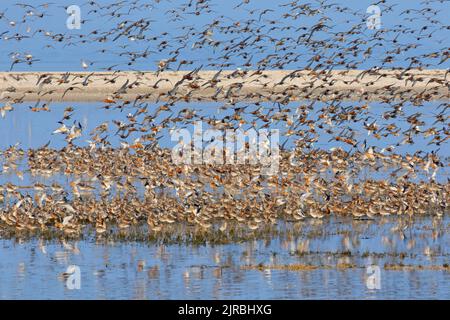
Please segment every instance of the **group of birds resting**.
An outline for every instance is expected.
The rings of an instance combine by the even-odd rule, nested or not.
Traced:
[[[12,18],[7,9],[0,13],[0,42],[23,50],[11,53],[11,68],[39,65],[53,53],[68,50],[85,53],[92,47],[101,61],[94,62],[81,57],[81,68],[89,71],[112,71],[104,78],[105,84],[115,84],[121,70],[146,76],[140,65],[153,63],[158,80],[143,94],[124,99],[141,82],[126,80],[113,95],[103,97],[104,108],[128,113],[126,119],[102,123],[92,130],[87,144],[82,139],[87,130],[73,115],[75,107],[67,107],[52,134],[65,137],[66,145],[60,149],[51,148],[50,143],[40,148],[23,150],[17,144],[0,152],[3,176],[13,173],[21,179],[26,175],[48,179],[49,183],[34,182],[29,185],[16,185],[10,182],[0,185],[0,231],[12,230],[16,233],[55,231],[68,236],[79,236],[90,226],[99,237],[114,231],[125,232],[134,226],[147,225],[150,235],[179,224],[203,232],[225,232],[236,223],[252,232],[280,220],[297,221],[310,218],[319,219],[332,215],[368,219],[384,216],[430,214],[442,217],[449,209],[448,151],[449,125],[448,83],[450,50],[448,40],[450,26],[441,14],[450,8],[447,0],[425,0],[413,8],[400,9],[403,5],[381,0],[373,4],[379,6],[384,17],[395,15],[395,22],[377,29],[368,29],[366,11],[327,0],[259,2],[244,0],[235,4],[209,0],[162,1],[121,1],[106,4],[92,0],[81,5],[81,30],[52,31],[45,22],[51,9],[66,10],[53,3],[12,4],[14,11],[23,10],[21,19]],[[279,171],[274,175],[263,175],[261,164],[174,164],[171,149],[159,144],[161,138],[175,128],[186,127],[198,121],[220,130],[281,127],[283,140],[279,157]],[[44,75],[37,80],[39,100],[29,112],[50,112],[50,102],[40,103],[53,93],[46,89],[47,84],[66,85],[63,95],[92,85],[93,73],[74,77],[69,71],[59,79]],[[255,83],[264,86],[266,70],[290,70],[274,87],[284,86],[282,91],[251,97],[239,95],[243,79],[251,75]],[[345,101],[347,94],[333,88],[335,70],[362,70],[350,81],[361,100]],[[387,84],[378,90],[380,110],[372,110],[364,89],[384,80],[384,69],[394,70],[396,79],[405,82],[405,88]],[[220,104],[216,112],[206,114],[193,103],[196,92],[212,88],[210,99]],[[6,118],[16,105],[25,104],[27,91],[22,97],[7,99],[19,88],[12,86],[2,96],[1,117]],[[160,86],[169,82],[165,77],[166,71],[191,70],[154,101],[148,100]],[[23,44],[42,40],[44,55],[37,57]],[[424,79],[420,72],[440,68],[440,77]],[[301,85],[291,84],[306,74],[312,81]],[[201,78],[201,70],[216,70],[210,79]],[[67,185],[50,178],[62,175],[70,181]],[[223,74],[235,83],[223,87]],[[414,150],[417,141],[430,150]],[[120,146],[114,146],[111,137],[120,139]],[[178,103],[191,103],[181,109]],[[424,90],[414,90],[420,83]]]

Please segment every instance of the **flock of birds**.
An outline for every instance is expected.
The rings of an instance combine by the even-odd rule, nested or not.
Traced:
[[[20,158],[27,157],[30,174],[37,176],[50,177],[56,175],[64,175],[70,179],[68,190],[56,182],[50,184],[38,183],[28,186],[18,186],[10,183],[0,186],[0,202],[5,203],[0,216],[3,227],[21,231],[39,231],[58,230],[68,235],[80,236],[87,226],[94,226],[98,235],[118,229],[125,232],[145,223],[152,234],[179,223],[200,233],[218,232],[225,233],[236,224],[243,225],[249,231],[257,230],[269,225],[275,225],[280,219],[294,222],[309,218],[320,219],[331,215],[350,216],[356,219],[375,219],[379,216],[391,216],[405,215],[410,217],[429,214],[440,217],[448,211],[448,185],[431,181],[412,182],[411,177],[421,171],[431,171],[439,165],[438,158],[431,156],[425,161],[419,156],[384,155],[371,149],[364,153],[358,152],[351,154],[339,148],[331,152],[316,150],[306,153],[300,149],[282,152],[279,175],[268,177],[261,174],[261,165],[174,165],[170,150],[161,148],[157,145],[150,149],[135,145],[130,147],[94,149],[82,147],[67,147],[62,150],[56,150],[45,147],[27,152],[13,147],[4,152],[3,172],[14,171],[18,174],[17,163]],[[361,169],[375,167],[382,171],[395,169],[390,175],[396,179],[357,179]]]
[[[80,236],[88,225],[100,236],[116,229],[125,232],[134,226],[147,225],[150,233],[157,233],[175,224],[182,224],[202,232],[225,233],[235,224],[243,225],[251,232],[281,220],[297,221],[309,218],[320,219],[331,215],[352,216],[356,219],[374,219],[378,216],[431,214],[441,216],[449,212],[449,179],[444,175],[449,161],[439,155],[447,149],[450,135],[448,93],[441,94],[431,117],[424,109],[432,98],[428,91],[416,92],[411,89],[408,99],[399,94],[399,88],[389,85],[383,88],[386,97],[379,102],[387,109],[378,116],[365,101],[342,103],[344,95],[326,88],[333,86],[332,70],[365,68],[353,81],[356,87],[368,76],[378,76],[377,81],[383,81],[383,69],[395,69],[399,79],[414,84],[424,82],[413,71],[448,68],[443,78],[431,78],[426,85],[448,89],[450,47],[445,42],[450,26],[439,18],[439,5],[448,6],[445,0],[427,0],[420,3],[420,8],[397,11],[397,5],[381,0],[376,3],[384,14],[398,14],[397,24],[377,30],[367,30],[367,14],[340,4],[317,0],[306,3],[298,1],[272,3],[264,8],[252,7],[253,1],[244,0],[229,10],[245,13],[246,19],[237,20],[217,12],[218,3],[212,0],[180,1],[165,12],[164,22],[177,27],[159,32],[151,28],[155,21],[148,15],[165,1],[120,1],[104,5],[93,0],[83,4],[88,16],[81,21],[82,34],[72,30],[58,34],[44,27],[31,28],[47,18],[46,10],[55,7],[54,3],[34,4],[17,3],[13,5],[25,12],[19,20],[8,17],[8,9],[0,13],[0,22],[7,22],[6,31],[0,31],[1,42],[18,44],[44,39],[44,52],[94,46],[102,60],[116,59],[118,64],[100,67],[104,63],[81,59],[81,69],[112,71],[106,82],[115,83],[118,71],[132,70],[156,56],[156,74],[162,77],[149,90],[169,80],[163,78],[166,71],[191,70],[154,104],[141,94],[129,101],[121,97],[141,83],[126,81],[115,94],[104,98],[102,108],[128,112],[127,119],[101,123],[91,132],[86,146],[79,142],[85,133],[83,125],[73,117],[74,107],[67,107],[52,134],[64,137],[66,144],[59,150],[51,148],[50,143],[40,148],[23,150],[17,144],[0,152],[1,175],[14,174],[23,180],[25,174],[47,178],[55,176],[68,178],[68,183],[35,183],[25,186],[9,182],[0,186],[0,229],[27,232],[55,230],[69,236]],[[273,125],[282,126],[285,140],[280,150],[278,174],[272,176],[263,176],[261,165],[200,165],[174,164],[170,149],[158,144],[163,135],[178,127],[185,127],[199,120],[216,129],[269,128]],[[279,84],[296,79],[300,71],[307,72],[321,83],[322,96],[310,99],[319,86],[314,80],[305,87],[306,99],[292,107],[292,98],[300,88],[294,86],[275,97],[265,96],[266,102],[242,101],[234,97],[241,86],[221,87],[219,75],[233,69],[229,76],[237,81],[250,74],[260,76],[253,81],[264,83],[264,70],[292,70]],[[72,81],[69,71],[60,80],[43,75],[36,83],[41,98],[29,112],[50,112],[50,101],[44,103],[47,93],[45,85],[52,83],[69,85],[65,93],[89,87],[93,73]],[[193,94],[206,87],[214,89],[226,115],[220,118],[216,113],[205,115],[190,106],[176,111],[178,103],[191,101]],[[12,61],[10,71],[19,66],[39,64],[43,60],[26,50],[11,53]],[[421,139],[434,150],[403,154],[395,151]],[[0,114],[4,118],[25,100],[25,96],[4,102]],[[97,18],[109,20],[108,31],[101,27],[85,32]],[[216,74],[206,82],[200,82],[199,72],[215,68]],[[329,150],[315,146],[324,134],[330,135]],[[191,91],[181,94],[176,90],[186,83]],[[332,20],[333,15],[346,18],[341,24]],[[110,137],[121,140],[119,148],[113,146]],[[431,48],[422,48],[423,41],[434,41]],[[16,90],[12,86],[2,98]],[[334,94],[332,101],[325,101],[330,94]],[[300,23],[303,19],[309,20],[310,25]]]

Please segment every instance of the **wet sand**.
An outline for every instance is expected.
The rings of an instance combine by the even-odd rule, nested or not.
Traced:
[[[151,101],[157,100],[178,99],[187,101],[254,100],[264,101],[268,100],[284,102],[307,99],[336,100],[370,100],[403,99],[412,97],[429,100],[448,100],[449,96],[448,83],[449,75],[447,70],[382,70],[367,72],[360,70],[314,71],[299,71],[285,70],[283,71],[223,71],[217,75],[218,71],[200,71],[194,75],[190,71],[164,72],[86,72],[0,72],[0,101],[14,102],[44,100],[59,101],[98,101],[107,98],[111,100],[133,100],[138,98]]]

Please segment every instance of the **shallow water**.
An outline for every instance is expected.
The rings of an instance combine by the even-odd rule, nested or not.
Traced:
[[[306,220],[293,227],[297,232],[286,231],[278,236],[268,235],[265,239],[218,245],[196,245],[135,242],[107,242],[93,238],[72,242],[8,239],[0,239],[0,299],[270,299],[410,299],[415,298],[450,299],[450,272],[446,264],[450,263],[450,220],[447,215],[439,219],[428,216],[410,221],[405,217],[359,221],[338,219],[322,220]],[[0,144],[1,150],[18,142],[23,149],[37,148],[50,141],[50,147],[59,148],[65,145],[63,137],[51,134],[67,105],[54,103],[52,112],[31,114],[26,104],[19,106],[0,120],[4,136]],[[77,144],[86,145],[91,130],[102,122],[114,119],[125,121],[129,110],[102,110],[100,104],[76,104],[72,120],[83,124],[84,131]],[[10,182],[20,185],[29,185],[37,181],[49,184],[54,181],[63,182],[68,178],[57,175],[50,177],[31,177],[25,172],[23,181],[10,172],[1,172],[0,185]],[[415,144],[400,146],[397,151],[401,154],[435,150],[443,159],[448,156],[447,141],[439,150],[418,136]],[[176,106],[176,112],[185,107],[198,110],[199,115],[203,114],[220,118],[229,114],[231,110],[218,111],[218,104],[181,104]],[[72,265],[79,267],[81,289],[72,289],[61,275]],[[368,274],[366,267],[372,265],[380,267],[380,289],[369,289],[367,285]],[[371,144],[380,148],[399,142],[392,138],[376,141],[356,123],[354,129]],[[324,132],[317,143],[317,147],[326,149],[337,146]],[[161,134],[161,146],[170,147],[173,143],[167,130]],[[430,122],[432,110],[440,104],[432,102],[422,110]],[[371,113],[380,114],[389,106],[373,103]],[[443,167],[436,180],[446,181],[448,167]],[[409,266],[400,270],[387,270],[386,265],[401,266]],[[117,146],[121,140],[114,135],[110,141]],[[406,111],[405,116],[415,112],[412,107]],[[290,104],[291,114],[295,114],[295,106]],[[283,128],[282,124],[274,123],[273,127]],[[132,141],[136,136],[130,136],[128,141]],[[265,109],[272,106],[264,103]],[[159,119],[170,115],[162,114]],[[398,123],[405,130],[404,123]]]
[[[30,103],[17,104],[13,111],[6,114],[4,118],[0,118],[0,131],[3,135],[0,141],[0,166],[4,162],[3,151],[14,145],[25,150],[40,148],[48,143],[50,148],[60,149],[66,146],[65,135],[51,133],[61,125],[58,121],[63,118],[64,109],[69,106],[74,107],[71,119],[65,122],[69,128],[74,124],[79,123],[82,128],[82,135],[73,142],[78,146],[87,147],[92,139],[91,133],[99,125],[106,122],[109,126],[108,141],[114,147],[120,147],[123,142],[132,144],[135,139],[140,137],[144,134],[140,132],[133,132],[126,138],[120,138],[117,132],[117,127],[112,121],[129,122],[127,116],[136,112],[136,108],[127,106],[123,109],[104,109],[105,103],[51,103],[51,112],[40,112],[34,113],[29,111]],[[434,151],[445,165],[439,169],[435,178],[440,183],[445,182],[449,175],[448,159],[450,158],[450,152],[448,140],[439,145],[431,144],[432,137],[425,137],[421,134],[415,135],[413,144],[403,143],[404,135],[395,136],[391,135],[378,139],[372,135],[362,126],[364,118],[369,115],[374,119],[381,118],[382,114],[390,110],[392,105],[380,102],[371,102],[368,111],[359,115],[360,121],[337,123],[332,126],[325,125],[322,129],[317,128],[318,141],[313,144],[315,148],[327,150],[338,147],[349,152],[364,150],[364,144],[360,142],[356,148],[345,143],[332,140],[339,131],[351,129],[356,138],[368,145],[375,147],[378,152],[384,148],[395,146],[393,153],[404,155],[418,153],[423,155]],[[194,126],[199,124],[205,135],[203,145],[207,145],[206,131],[210,128],[207,122],[201,121],[202,117],[221,119],[225,119],[233,114],[233,107],[225,103],[190,102],[190,103],[176,103],[170,111],[164,111],[155,116],[154,124],[159,124],[168,117],[173,117],[181,111],[187,109],[196,113],[192,119],[170,125],[158,134],[158,144],[164,148],[173,148],[178,142],[177,136],[172,134],[172,130],[186,128],[193,138],[194,132]],[[24,179],[20,179],[10,171],[0,170],[0,185],[10,182],[19,185],[24,185],[36,182],[49,183],[56,181],[64,183],[58,175],[51,177],[30,177],[28,173],[24,172]],[[433,126],[434,113],[444,105],[441,101],[425,102],[421,109],[423,123],[422,132]],[[279,144],[287,149],[293,149],[294,143],[299,137],[286,135],[287,127],[283,121],[275,121],[270,124],[270,129],[279,129]],[[395,124],[400,130],[407,130],[409,125],[405,118],[417,112],[417,107],[410,104],[405,104],[403,118],[382,122],[382,125]],[[253,104],[255,103],[238,103],[236,107],[247,107],[249,112],[262,107],[264,111],[270,114],[274,108],[278,108],[274,103]],[[296,120],[298,103],[291,103],[285,107],[292,119]],[[327,103],[315,102],[312,113],[319,115],[322,107],[327,107]],[[164,103],[148,104],[149,114],[156,114],[156,110]],[[371,175],[375,178],[386,178],[388,172],[376,172],[372,170]],[[418,171],[417,179],[429,179],[429,175]],[[247,114],[243,117],[250,123],[253,118]],[[354,102],[341,102],[345,106],[351,106]],[[240,129],[247,130],[251,128],[248,124]],[[334,130],[334,135],[327,132],[330,127]],[[258,127],[262,125],[262,120],[257,120]],[[300,104],[310,104],[310,101],[304,101]],[[20,164],[19,168],[27,168]]]
[[[63,148],[66,144],[65,135],[51,133],[59,127],[66,107],[74,107],[69,120],[63,121],[69,128],[74,124],[80,123],[82,130],[82,135],[74,141],[75,145],[88,146],[87,140],[92,140],[92,130],[102,123],[108,123],[109,135],[108,140],[113,147],[120,147],[120,142],[125,141],[130,143],[143,134],[139,132],[132,132],[127,138],[120,138],[113,120],[129,123],[128,116],[136,114],[136,106],[127,106],[123,107],[120,103],[108,109],[103,108],[108,104],[100,102],[85,103],[75,102],[57,102],[39,101],[38,106],[49,103],[51,111],[31,112],[30,107],[34,106],[36,102],[15,104],[13,110],[0,117],[0,127],[2,135],[0,142],[0,149],[3,150],[15,144],[24,149],[38,148],[48,143],[50,148]],[[349,151],[353,148],[343,143],[331,139],[338,132],[346,128],[355,132],[355,137],[366,141],[367,145],[382,148],[401,142],[404,137],[391,135],[378,140],[363,127],[363,123],[375,120],[380,127],[390,124],[395,124],[402,132],[411,127],[406,118],[420,112],[420,120],[424,122],[420,129],[422,133],[431,127],[441,128],[442,123],[435,124],[435,114],[446,106],[446,101],[433,101],[425,102],[419,107],[407,102],[403,107],[403,113],[401,117],[388,120],[381,119],[384,113],[392,111],[394,103],[386,103],[378,101],[370,101],[366,111],[362,111],[354,121],[334,121],[332,125],[325,123],[323,128],[316,127],[319,137],[314,146],[323,149],[339,147]],[[248,123],[239,127],[245,130],[252,128],[250,122],[255,121],[256,129],[260,129],[264,122],[248,113],[261,108],[263,114],[272,115],[277,112],[280,105],[270,102],[261,102],[257,104],[250,102],[240,102],[233,105],[226,102],[201,102],[179,102],[173,105],[168,111],[156,112],[165,102],[138,104],[138,107],[147,106],[148,112],[136,117],[140,122],[146,116],[151,115],[156,116],[151,124],[160,124],[164,120],[178,116],[182,110],[190,110],[193,115],[192,119],[186,119],[178,123],[171,123],[160,132],[158,143],[163,147],[173,147],[179,140],[171,140],[171,129],[179,129],[186,128],[193,134],[194,124],[200,123],[205,131],[211,127],[203,118],[223,119],[227,122],[234,122],[227,117],[233,116],[235,108],[246,108],[242,116]],[[395,152],[400,154],[433,151],[444,158],[450,156],[450,151],[445,147],[449,144],[446,140],[439,146],[431,144],[432,136],[425,137],[421,134],[416,134],[412,145],[403,143],[395,148]],[[318,123],[324,122],[316,118],[322,113],[322,109],[336,104],[305,100],[288,104],[282,107],[295,122],[298,118],[299,106],[307,105],[311,107],[311,118]],[[280,144],[285,143],[286,148],[292,148],[298,136],[286,136],[288,127],[284,121],[276,120],[270,122],[270,129],[280,129]],[[365,105],[364,101],[353,102],[343,101],[338,104],[343,107]],[[326,131],[330,128],[336,130],[334,135]],[[304,124],[299,128],[305,128]]]
[[[86,239],[78,242],[33,240],[29,241],[0,239],[0,299],[224,299],[450,299],[450,271],[441,267],[450,262],[450,219],[446,216],[442,218],[427,217],[410,221],[396,217],[374,221],[361,221],[333,219],[323,221],[305,220],[296,226],[299,236],[287,232],[275,238],[256,240],[235,244],[213,245],[170,245],[136,242],[107,242],[97,239]],[[80,273],[80,289],[73,289],[61,275],[70,265],[78,265]],[[371,265],[380,267],[380,289],[369,289],[367,285],[368,273],[366,267]],[[315,270],[286,270],[286,265],[317,266]],[[401,265],[410,266],[402,270],[387,270],[385,265]]]

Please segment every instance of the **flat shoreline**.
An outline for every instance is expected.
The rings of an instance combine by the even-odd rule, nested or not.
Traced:
[[[230,101],[248,100],[288,102],[308,99],[331,100],[379,100],[404,99],[449,100],[449,86],[450,72],[446,70],[344,70],[322,71],[303,70],[299,71],[290,70],[274,71],[241,70],[233,71],[169,71],[158,73],[152,71],[102,72],[0,72],[0,101],[14,103],[39,100],[52,101],[68,101],[81,102],[109,100],[132,100],[139,99],[143,101],[168,100],[195,101]]]

